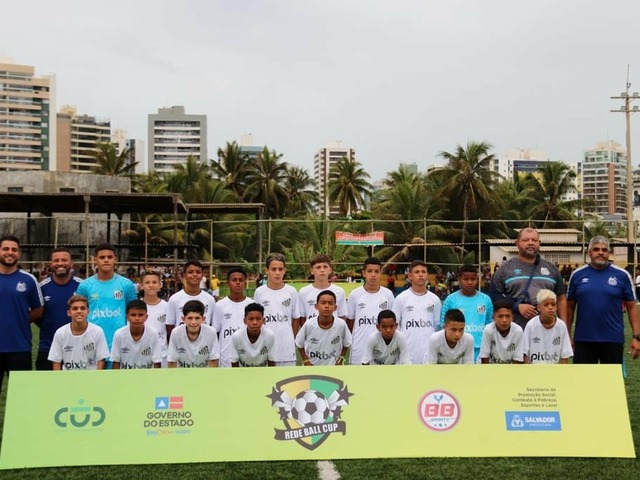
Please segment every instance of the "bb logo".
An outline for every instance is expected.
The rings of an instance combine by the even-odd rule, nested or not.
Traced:
[[[448,392],[441,390],[434,390],[425,394],[420,401],[418,405],[418,416],[426,427],[437,432],[443,432],[451,429],[458,423],[460,416],[460,409],[459,404],[456,398]]]
[[[84,405],[84,400],[78,400],[78,406],[70,407],[63,407],[57,410],[54,416],[54,421],[56,425],[62,428],[65,428],[70,426],[80,428],[90,425],[92,427],[96,427],[104,423],[106,416],[105,410],[98,406],[91,407]]]
[[[279,382],[272,389],[272,393],[266,396],[271,399],[271,405],[276,408],[286,428],[282,429],[275,429],[275,440],[294,440],[308,450],[313,450],[320,446],[332,433],[339,433],[346,434],[346,423],[340,419],[342,414],[342,408],[349,404],[349,398],[354,395],[341,380],[325,376],[313,375],[306,375],[286,379]]]

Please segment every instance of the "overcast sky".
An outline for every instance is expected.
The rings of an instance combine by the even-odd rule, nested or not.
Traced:
[[[577,161],[596,142],[610,139],[625,144],[624,114],[608,112],[623,102],[608,99],[625,89],[627,63],[631,65],[632,91],[640,91],[640,1],[537,0],[528,2],[509,0],[368,0],[230,0],[150,1],[0,0],[0,56],[36,67],[37,73],[57,75],[57,105],[72,104],[82,113],[111,119],[112,128],[125,128],[131,137],[147,140],[147,115],[164,106],[185,105],[187,112],[208,115],[209,158],[215,158],[218,146],[252,132],[255,144],[266,145],[284,155],[283,160],[312,169],[313,154],[329,140],[339,140],[356,150],[356,155],[376,181],[402,162],[416,162],[421,171],[434,162],[439,151],[453,151],[458,143],[483,140],[492,143],[498,156],[512,148],[544,149],[551,160]],[[634,166],[640,162],[640,115],[633,118]]]

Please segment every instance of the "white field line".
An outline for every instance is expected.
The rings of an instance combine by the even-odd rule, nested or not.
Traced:
[[[330,461],[318,461],[317,464],[318,472],[318,476],[319,480],[338,480],[341,478],[339,473],[336,468],[334,463]]]

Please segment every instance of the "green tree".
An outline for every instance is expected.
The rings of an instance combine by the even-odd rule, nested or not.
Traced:
[[[287,168],[288,164],[282,160],[282,154],[278,154],[274,150],[270,150],[265,146],[262,151],[257,156],[250,170],[247,175],[247,185],[244,195],[244,199],[251,202],[256,202],[265,204],[265,209],[267,218],[278,218],[282,216],[285,211],[288,198],[287,192],[285,187],[288,175]]]
[[[370,177],[359,162],[354,159],[344,157],[331,167],[329,174],[329,204],[338,206],[341,217],[347,217],[363,208],[367,197],[371,195],[373,187],[368,180]]]
[[[218,161],[212,160],[211,166],[215,176],[224,182],[225,188],[234,192],[237,198],[242,198],[246,185],[246,178],[250,169],[251,163],[249,157],[241,151],[240,146],[234,141],[230,143],[227,141],[225,148],[219,148],[217,153],[218,157]]]
[[[582,209],[582,202],[578,200],[565,200],[566,196],[575,189],[576,172],[568,165],[562,162],[546,162],[534,173],[528,174],[525,180],[534,200],[533,205],[529,213],[528,218],[536,221],[537,228],[548,228],[552,227],[561,228],[574,226],[577,219],[576,212]]]
[[[196,157],[189,155],[184,163],[176,165],[173,172],[167,177],[167,187],[169,192],[176,193],[181,193],[186,203],[198,203],[202,195],[199,190],[202,185],[199,180],[204,179],[211,179],[211,168],[206,164],[201,162]]]
[[[485,142],[469,142],[466,147],[459,145],[453,153],[443,151],[438,155],[449,162],[445,168],[433,171],[430,175],[437,181],[442,182],[442,186],[438,194],[449,200],[449,209],[452,217],[460,218],[463,222],[461,232],[461,244],[465,243],[468,230],[467,225],[470,219],[476,219],[481,214],[487,217],[496,210],[500,201],[494,193],[493,188],[499,177],[498,173],[490,169],[490,164],[494,157],[489,151],[493,147]]]
[[[129,163],[129,157],[130,149],[124,149],[118,155],[117,144],[106,142],[98,142],[96,146],[96,150],[92,150],[91,154],[94,158],[96,162],[94,169],[94,173],[106,175],[125,176],[132,175],[138,162]]]
[[[298,216],[306,214],[310,214],[314,212],[318,203],[318,194],[315,188],[315,182],[310,176],[307,170],[298,166],[289,166],[287,170],[287,175],[285,185],[288,198],[286,212],[286,216]]]

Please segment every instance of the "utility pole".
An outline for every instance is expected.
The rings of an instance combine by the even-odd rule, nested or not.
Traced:
[[[635,251],[635,225],[633,217],[633,173],[631,155],[631,141],[630,116],[632,112],[638,112],[638,106],[636,105],[631,110],[631,101],[639,98],[638,92],[633,92],[633,96],[630,95],[629,64],[627,67],[627,75],[626,90],[618,96],[612,96],[611,99],[623,99],[626,103],[619,109],[612,109],[611,112],[624,112],[626,117],[626,138],[627,182],[627,239],[630,244],[634,245],[634,263],[637,255]]]

